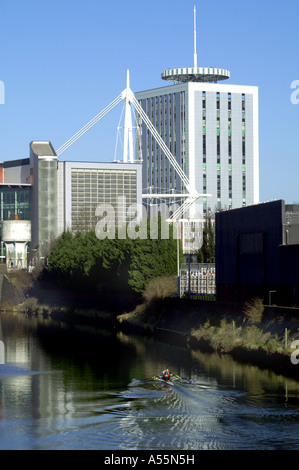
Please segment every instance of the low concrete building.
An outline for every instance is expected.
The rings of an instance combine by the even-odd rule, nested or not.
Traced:
[[[133,217],[136,204],[142,204],[142,163],[129,163],[75,162],[59,161],[50,141],[32,141],[30,145],[30,158],[0,163],[0,263],[5,264],[10,268],[28,268],[30,261],[36,263],[40,259],[45,259],[50,250],[52,242],[65,230],[78,231],[85,231],[95,229],[97,222],[96,209],[108,205],[114,210],[117,217],[117,223],[121,220],[126,221],[126,217]],[[30,245],[31,260],[27,260],[27,254]],[[15,232],[14,239],[7,236],[10,232]],[[25,239],[23,235],[25,225],[27,230]],[[28,229],[30,225],[30,236]]]

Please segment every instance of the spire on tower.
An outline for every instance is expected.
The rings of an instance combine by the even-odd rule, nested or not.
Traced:
[[[194,6],[194,69],[198,68],[197,67],[197,60],[196,43],[196,6]]]
[[[175,82],[216,82],[221,80],[225,80],[230,78],[230,73],[228,70],[211,67],[198,67],[197,62],[196,37],[197,34],[196,29],[196,6],[194,6],[194,64],[193,68],[191,67],[178,68],[174,69],[169,69],[162,72],[161,77],[164,80]]]

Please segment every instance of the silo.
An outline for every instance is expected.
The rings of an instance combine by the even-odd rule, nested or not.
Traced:
[[[31,221],[25,220],[17,220],[8,220],[2,222],[2,239],[5,245],[6,249],[6,262],[7,268],[27,269],[28,262],[27,261],[27,248],[28,244],[31,240]]]

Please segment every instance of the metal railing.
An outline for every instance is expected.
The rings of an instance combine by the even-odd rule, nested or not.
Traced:
[[[180,297],[187,295],[195,294],[200,295],[216,295],[216,273],[215,264],[201,264],[187,263],[181,265],[180,272]]]

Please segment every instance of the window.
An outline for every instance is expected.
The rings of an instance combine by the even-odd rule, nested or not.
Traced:
[[[245,111],[245,94],[242,94],[242,111]]]
[[[217,198],[220,199],[221,197],[221,176],[219,173],[217,176]]]
[[[203,177],[203,192],[206,193],[207,189],[207,187],[206,174],[204,174]]]
[[[76,232],[77,230],[84,231],[89,230],[96,225],[95,209],[98,204],[103,203],[108,203],[115,207],[118,202],[118,197],[126,196],[126,208],[137,200],[136,189],[136,171],[106,170],[100,169],[91,171],[88,169],[78,171],[75,168],[72,172],[72,186],[71,190],[72,212],[72,227]]]
[[[229,175],[228,190],[229,188],[229,199],[232,199],[232,175]]]

